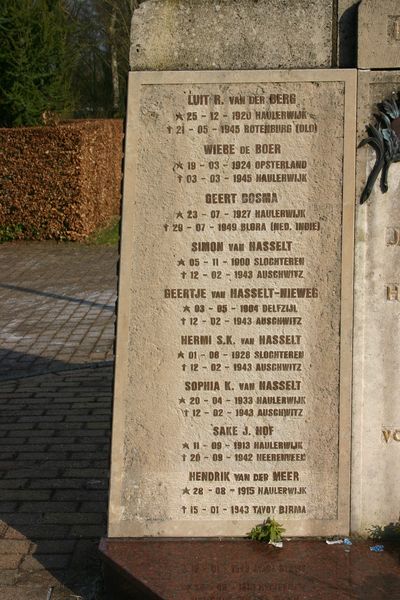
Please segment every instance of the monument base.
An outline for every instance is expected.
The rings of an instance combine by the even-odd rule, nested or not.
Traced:
[[[399,548],[385,546],[385,551],[378,554],[370,551],[371,542],[357,542],[351,546],[337,545],[328,545],[322,540],[299,540],[284,542],[283,549],[242,539],[152,539],[102,539],[100,546],[109,600],[281,600],[285,598],[311,600],[349,600],[356,597],[360,600],[376,600],[386,597],[400,597],[400,581]]]

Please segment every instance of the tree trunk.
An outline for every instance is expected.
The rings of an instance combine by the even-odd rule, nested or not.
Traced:
[[[115,117],[118,114],[120,105],[120,92],[119,83],[118,62],[118,58],[116,40],[116,28],[117,12],[116,7],[117,6],[113,5],[111,16],[109,31],[110,39],[111,61],[112,84],[113,94],[113,112]]]

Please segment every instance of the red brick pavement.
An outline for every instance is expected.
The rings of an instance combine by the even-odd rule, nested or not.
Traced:
[[[67,599],[100,600],[102,584],[97,549],[99,538],[106,532],[110,424],[111,418],[114,323],[114,306],[116,295],[116,248],[77,245],[49,243],[9,244],[0,245],[0,566],[0,600],[63,600]]]
[[[116,296],[116,273],[117,251],[115,247],[99,246],[86,246],[81,244],[44,242],[32,243],[3,244],[0,249],[0,380],[69,369],[89,364],[110,363],[113,357],[114,311]]]
[[[93,596],[95,587],[100,585],[100,572],[97,554],[98,540],[106,531],[109,447],[112,387],[112,367],[98,367],[36,376],[4,382],[0,387],[1,429],[0,478],[0,598],[32,598],[32,589],[41,600],[45,600],[49,587],[54,587],[51,599],[74,598],[73,594],[86,598],[100,598],[99,593]]]

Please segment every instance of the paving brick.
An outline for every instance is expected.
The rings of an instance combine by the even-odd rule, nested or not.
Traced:
[[[15,423],[16,419],[15,417],[4,416],[0,416],[0,423],[3,424],[11,424]]]
[[[79,439],[82,437],[85,438],[93,438],[91,437],[98,439],[99,437],[108,439],[110,438],[109,434],[109,430],[102,432],[94,430],[90,430],[86,429],[87,430],[77,431],[75,434],[76,438]]]
[[[38,423],[36,422],[45,423],[58,423],[62,421],[63,420],[63,416],[59,415],[47,416],[49,415],[44,415],[39,417],[33,416],[23,416],[18,418],[18,423]]]
[[[92,537],[100,538],[106,534],[106,525],[76,525],[72,526],[69,532],[70,535],[77,538],[94,538]]]
[[[7,554],[24,554],[28,552],[30,546],[30,542],[26,541],[18,540],[0,539],[0,555]],[[13,568],[12,566],[8,568]]]
[[[85,422],[89,424],[90,423],[92,424],[97,422],[102,423],[107,423],[109,426],[109,421],[105,419],[104,415],[95,415],[89,414],[91,415],[76,415],[66,416],[66,421],[69,422]]]
[[[0,423],[0,430],[7,430],[5,431],[12,430],[14,434],[14,432],[20,430],[31,430],[32,428],[32,424],[30,423],[23,423],[19,422],[17,423],[13,423],[11,428],[10,424],[4,423]]]
[[[6,502],[0,501],[0,512],[3,513],[8,513],[13,512],[15,511],[17,506],[17,502]],[[3,492],[0,492],[0,497],[2,496]]]
[[[109,464],[108,463],[103,461],[98,462],[98,458],[101,453],[101,449],[98,449],[94,452],[85,452],[84,454],[85,458],[91,461],[91,467],[98,468],[105,467]],[[69,454],[69,455],[72,461],[73,460],[80,459],[82,456],[82,452],[73,452]]]
[[[91,490],[60,490],[56,491],[53,495],[53,500],[63,500],[92,501],[101,500],[99,499],[107,500],[108,495],[106,491],[93,489]]]
[[[77,394],[77,390],[64,391],[59,385],[50,391],[45,392],[41,391],[37,393],[37,397],[41,399],[41,402],[48,400],[52,400],[51,406],[65,405],[65,403],[72,404],[74,398]]]
[[[98,445],[94,444],[81,444],[77,443],[57,444],[59,443],[50,445],[48,449],[51,453],[52,451],[56,452],[58,451],[73,452],[78,452],[82,453],[98,451]]]
[[[46,490],[3,490],[1,493],[1,498],[4,500],[24,501],[45,500],[49,500],[51,493]]]
[[[28,416],[33,417],[38,421],[40,416],[45,414],[44,407],[39,407],[35,410],[25,402],[19,406],[14,405],[12,406],[3,407],[2,414],[5,418],[7,416],[19,421],[22,413]]]
[[[57,431],[73,430],[71,431],[77,430],[83,428],[83,423],[73,423],[65,422],[59,423],[59,424],[58,428],[54,423],[40,422],[37,425],[38,429],[41,430],[53,430],[55,427]],[[43,431],[42,431],[42,435],[43,435]]]
[[[88,489],[99,490],[108,490],[109,484],[108,480],[91,480],[87,481],[86,486]]]
[[[0,538],[3,538],[5,533],[6,532],[8,527],[7,523],[6,523],[0,519]]]
[[[49,429],[44,435],[44,431],[36,430],[32,430],[28,432],[24,431],[14,431],[12,432],[14,436],[20,436],[25,438],[29,435],[29,439],[32,438],[37,437],[41,437],[45,435],[47,439],[47,437],[51,437],[55,434],[55,430],[53,430]]]
[[[79,469],[69,468],[71,469],[66,469],[65,474],[66,477],[79,478],[107,478],[109,474],[108,469],[85,468]]]
[[[13,527],[9,526],[7,526],[6,530],[3,535],[4,540],[5,539],[26,540],[28,539],[26,535],[17,529]]]
[[[77,543],[75,540],[41,540],[31,545],[30,553],[46,554],[68,554],[72,553]]]
[[[86,413],[85,409],[81,409],[71,408],[75,405],[72,403],[68,403],[70,404],[63,404],[57,405],[57,408],[46,408],[45,413],[45,414],[50,416],[53,415],[61,415],[82,414],[86,414]]]
[[[99,435],[101,436],[94,434],[96,435],[92,435],[88,436],[86,435],[81,437],[77,436],[76,439],[78,444],[79,443],[85,438],[87,438],[87,442],[95,444],[98,446],[107,449],[107,451],[104,455],[108,457],[108,449],[110,442],[110,436],[106,435]],[[94,432],[90,432],[90,434],[96,433]],[[88,433],[87,431],[86,434]]]
[[[103,421],[99,422],[89,422],[85,425],[88,429],[97,430],[108,430],[110,427],[110,423],[107,421]]]
[[[47,436],[46,434],[45,436],[43,431],[41,431],[39,433],[41,434],[36,437],[29,437],[27,441],[27,443],[33,444],[37,442],[37,443],[46,444],[46,446],[49,446],[49,444],[54,444],[55,442],[59,443],[63,443],[64,442],[69,443],[69,438],[60,438],[59,436],[55,437],[51,435]]]
[[[29,480],[27,478],[23,479],[0,479],[0,490],[6,489],[21,489],[27,486],[27,484]],[[0,491],[0,499],[1,497],[2,492]]]
[[[80,460],[73,460],[69,457],[68,460],[61,460],[41,461],[41,465],[44,470],[48,468],[56,468],[59,470],[65,470],[66,467],[69,467],[77,469],[82,468],[88,468],[92,466],[92,461],[82,459],[81,457]]]
[[[71,564],[72,568],[81,568],[87,565],[92,565],[95,560],[98,559],[98,549],[99,541],[97,537],[93,539],[81,539],[76,542],[75,549],[73,553]]]
[[[77,507],[77,502],[23,502],[19,508],[19,512],[41,513],[54,512],[72,512],[76,511]]]
[[[19,513],[15,511],[13,513],[5,515],[0,513],[1,517],[6,521],[8,525],[14,527],[18,527],[28,525],[33,525],[42,524],[43,522],[42,514],[29,512],[25,513]]]
[[[54,513],[49,512],[43,516],[43,522],[51,524],[64,524],[77,525],[81,524],[86,525],[95,525],[104,524],[106,520],[106,515],[101,513],[85,513],[81,512],[67,513],[66,512]]]
[[[43,539],[47,540],[56,539],[66,539],[69,528],[68,526],[58,525],[52,525],[50,528],[48,524],[40,524],[38,525],[23,525],[22,531],[18,531],[18,528],[9,528],[4,535],[5,538],[20,539]]]
[[[13,453],[22,450],[26,453],[31,453],[42,452],[46,449],[46,445],[42,444],[22,444],[18,445],[13,445],[7,446],[5,445],[1,447],[0,451],[3,458],[4,458],[4,453],[7,452]]]
[[[17,569],[23,557],[19,554],[1,554],[0,557],[0,569]]]
[[[78,489],[82,487],[82,479],[58,478],[52,478],[50,479],[44,479],[36,480],[34,479],[30,481],[30,488],[33,489]]]
[[[0,598],[3,600],[17,600],[18,597],[15,593],[15,589],[8,586],[14,586],[17,580],[19,573],[17,569],[2,569],[1,573],[0,586]],[[30,595],[28,600],[32,600]],[[11,594],[15,594],[12,598]],[[7,586],[6,588],[2,586]]]
[[[96,414],[102,414],[103,410],[105,415],[112,415],[110,414],[107,407],[110,407],[110,403],[112,394],[110,390],[110,397],[106,401],[102,402],[98,400],[93,399],[93,402],[86,401],[85,403],[79,404],[83,409],[88,410],[93,413],[96,409]],[[103,420],[106,420],[107,417],[103,417]],[[99,412],[97,412],[97,406],[99,408]],[[78,402],[73,405],[77,406]]]
[[[21,478],[28,478],[36,480],[42,478],[48,480],[55,478],[59,473],[59,469],[48,469],[44,470],[43,467],[39,467],[36,465],[28,468],[19,468],[12,470],[6,474],[6,479]]]
[[[21,445],[28,441],[26,436],[30,434],[24,434],[24,436],[20,438],[21,437],[11,437],[12,432],[8,432],[10,433],[6,436],[0,438],[0,452],[2,451],[3,447],[3,446],[14,445]],[[37,442],[32,442],[35,443]]]
[[[105,500],[103,501],[91,501],[93,502],[87,501],[81,503],[79,510],[82,512],[91,512],[102,513],[106,514],[107,512],[107,501]]]
[[[53,460],[63,461],[67,459],[67,452],[53,452],[47,451],[45,452],[19,452],[18,455],[19,460],[30,460],[28,459],[39,461],[44,460],[48,461]]]
[[[67,567],[70,560],[70,556],[63,554],[38,554],[34,556],[31,555],[24,557],[20,567],[22,571],[32,571],[44,569],[61,568]]]

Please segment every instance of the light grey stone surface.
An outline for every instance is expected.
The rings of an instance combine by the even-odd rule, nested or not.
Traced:
[[[354,351],[353,420],[352,444],[353,448],[352,481],[352,530],[362,534],[373,525],[386,525],[399,519],[400,480],[399,475],[400,453],[400,356],[398,348],[400,307],[400,164],[392,164],[389,173],[389,190],[385,195],[381,192],[378,181],[368,202],[357,208],[355,272]],[[389,98],[400,89],[400,71],[395,71],[359,72],[358,101],[358,142],[366,136],[365,126],[375,122],[373,114],[377,112],[377,103]],[[375,161],[375,152],[369,147],[359,149],[357,171],[357,202]]]
[[[400,4],[398,0],[363,0],[359,6],[358,25],[358,67],[364,69],[375,69],[400,68]]]
[[[239,69],[317,68],[331,66],[332,54],[332,0],[147,0],[135,11],[132,22],[130,63],[132,70]]]
[[[355,129],[355,71],[313,70],[272,72],[246,71],[131,73],[127,136],[117,344],[109,536],[242,536],[269,514],[283,522],[288,535],[330,535],[348,532],[352,303],[352,270]]]

